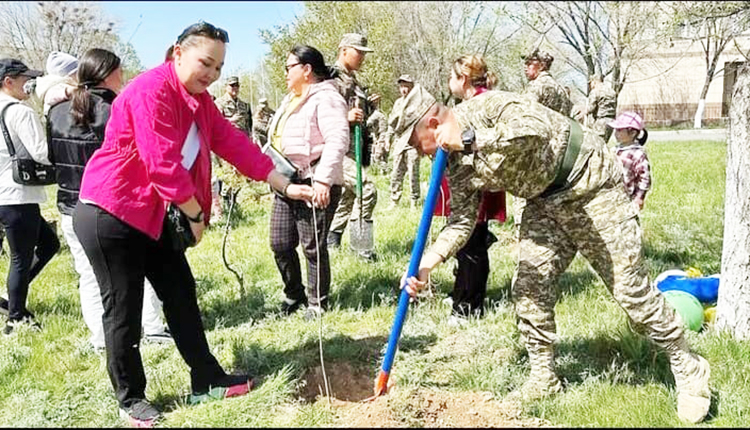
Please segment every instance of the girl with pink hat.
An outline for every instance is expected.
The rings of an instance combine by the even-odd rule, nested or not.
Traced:
[[[648,137],[648,133],[644,126],[642,118],[638,113],[627,111],[621,113],[616,119],[607,125],[613,128],[618,145],[615,149],[615,153],[622,163],[624,186],[629,197],[642,210],[646,194],[651,186],[650,164],[644,146]]]

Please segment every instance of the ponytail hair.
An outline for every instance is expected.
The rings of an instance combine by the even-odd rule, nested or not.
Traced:
[[[75,124],[83,127],[88,126],[93,119],[93,112],[91,112],[91,98],[90,89],[99,85],[114,71],[120,66],[121,62],[120,58],[112,52],[104,49],[94,48],[86,51],[80,59],[77,71],[77,84],[71,95],[71,114]]]
[[[289,53],[295,56],[302,65],[310,65],[312,70],[313,75],[317,81],[321,81],[333,78],[334,74],[333,68],[326,65],[322,53],[314,47],[307,45],[295,45],[290,51]]]
[[[636,135],[635,139],[634,139],[636,143],[644,147],[648,138],[648,131],[644,128]]]
[[[492,72],[488,70],[486,63],[481,55],[464,55],[455,60],[453,64],[453,71],[458,76],[465,76],[469,84],[473,87],[483,87],[489,90],[493,89],[498,81],[497,76]]]

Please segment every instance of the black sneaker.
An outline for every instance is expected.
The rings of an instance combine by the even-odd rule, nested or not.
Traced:
[[[169,343],[173,344],[174,340],[168,328],[165,328],[163,332],[159,333],[147,334],[143,337],[145,341],[151,343],[167,344]]]
[[[281,305],[280,309],[282,314],[288,316],[294,313],[302,307],[308,304],[307,298],[300,299],[296,300],[287,298],[285,298]]]
[[[329,231],[327,239],[327,246],[330,248],[339,248],[341,243],[342,233],[339,232]]]
[[[28,315],[23,317],[19,320],[7,320],[6,324],[2,332],[6,335],[10,335],[15,329],[25,326],[29,328],[29,330],[36,331],[41,331],[42,329],[41,325],[34,319],[33,315],[29,313]]]
[[[132,427],[139,428],[152,428],[161,417],[161,413],[147,401],[145,399],[141,400],[138,400],[129,407],[127,408],[120,408],[119,414],[121,418],[125,419]]]
[[[9,313],[9,304],[8,300],[3,297],[0,297],[0,314],[7,316]]]

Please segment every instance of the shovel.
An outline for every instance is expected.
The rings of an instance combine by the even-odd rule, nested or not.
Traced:
[[[438,149],[432,167],[427,195],[425,201],[415,241],[412,248],[410,262],[401,292],[383,363],[375,382],[373,398],[386,393],[388,380],[407,312],[410,297],[405,287],[407,279],[413,276],[417,276],[420,263],[430,228],[434,210],[440,193],[440,187],[447,160],[447,152],[442,149]]]
[[[362,143],[361,124],[357,123],[354,130],[355,138],[356,186],[356,195],[359,208],[357,221],[351,224],[350,235],[350,245],[353,250],[358,253],[370,254],[374,249],[373,225],[371,220],[363,220],[363,213],[362,157]],[[359,97],[357,97],[356,102],[357,107],[359,107]]]

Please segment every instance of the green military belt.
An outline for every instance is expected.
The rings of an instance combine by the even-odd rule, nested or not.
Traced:
[[[542,197],[547,197],[565,188],[568,184],[567,179],[571,172],[580,152],[583,135],[582,129],[578,122],[572,119],[568,118],[570,124],[570,128],[568,144],[561,164],[553,181],[539,196]]]

